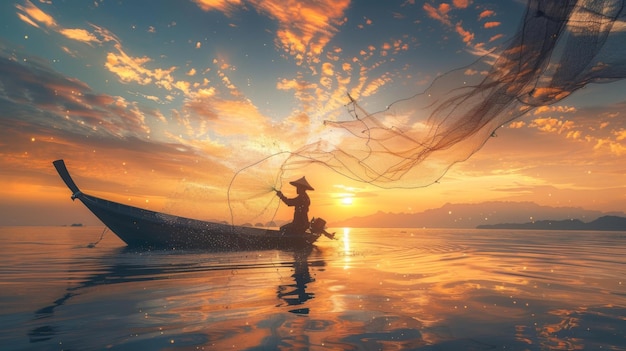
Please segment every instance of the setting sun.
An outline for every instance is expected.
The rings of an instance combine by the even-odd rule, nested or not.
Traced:
[[[349,196],[346,196],[341,199],[341,204],[344,205],[352,205],[353,203],[354,198]]]

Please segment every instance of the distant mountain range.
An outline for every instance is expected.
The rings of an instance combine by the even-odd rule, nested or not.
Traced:
[[[581,223],[593,221],[604,216],[626,217],[624,212],[607,212],[588,210],[577,207],[555,207],[538,205],[532,202],[515,202],[494,201],[475,204],[446,204],[440,208],[432,209],[417,213],[388,213],[380,211],[371,215],[359,217],[354,217],[341,221],[330,223],[332,227],[408,228],[474,228],[485,225],[493,225],[505,223],[537,223],[543,221],[568,221],[577,220]]]
[[[605,231],[626,231],[626,217],[610,216],[604,216],[586,223],[577,219],[555,221],[553,220],[546,220],[523,223],[507,223],[488,225],[480,225],[476,228],[483,229],[516,229],[539,230],[582,230]]]

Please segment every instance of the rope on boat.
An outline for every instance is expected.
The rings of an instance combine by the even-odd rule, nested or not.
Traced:
[[[93,248],[103,239],[104,235],[108,228],[105,225],[103,232],[102,232],[100,237],[96,242],[90,243],[86,246],[89,248]]]

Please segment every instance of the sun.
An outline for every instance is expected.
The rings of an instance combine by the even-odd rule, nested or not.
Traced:
[[[341,203],[344,205],[352,205],[353,203],[354,198],[349,196],[346,196],[341,199]]]

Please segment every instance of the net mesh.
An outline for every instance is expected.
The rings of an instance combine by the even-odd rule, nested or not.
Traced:
[[[350,119],[326,122],[323,136],[297,150],[273,155],[238,172],[230,183],[229,202],[235,223],[239,214],[258,214],[260,218],[272,218],[279,204],[271,189],[280,189],[284,181],[311,164],[319,164],[348,178],[383,188],[413,188],[427,186],[437,181],[455,163],[464,161],[481,148],[499,127],[538,107],[557,103],[588,84],[611,82],[626,77],[626,27],[623,1],[590,0],[578,1],[529,0],[519,30],[506,45],[483,56],[472,64],[441,76],[423,93],[393,103],[383,111],[369,114],[352,99],[349,105]],[[244,191],[260,179],[273,179],[272,184],[257,184],[256,194]],[[260,177],[263,172],[273,172],[273,176]]]

